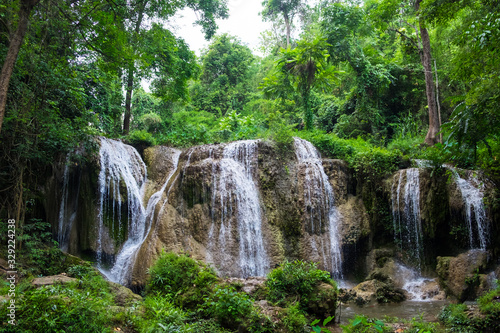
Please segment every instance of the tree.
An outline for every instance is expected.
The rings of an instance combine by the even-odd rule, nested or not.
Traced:
[[[254,60],[251,50],[235,37],[224,34],[214,38],[213,42],[209,45],[208,49],[202,57],[202,70],[199,82],[194,85],[191,90],[192,94],[193,105],[199,110],[207,111],[224,117],[229,110],[241,110],[248,100],[248,96],[251,88],[251,65]]]
[[[283,84],[286,88],[288,80],[301,96],[306,129],[311,130],[313,127],[313,114],[310,105],[311,90],[316,87],[321,88],[327,87],[334,79],[335,72],[331,66],[329,66],[327,60],[329,56],[328,47],[330,46],[322,36],[317,35],[310,40],[306,39],[298,41],[297,47],[293,49],[282,49],[276,64],[277,71],[265,80],[263,89],[268,92],[274,91],[278,93],[282,90]]]
[[[9,46],[4,62],[0,76],[0,132],[1,132],[4,116],[10,79],[12,75],[15,64],[26,33],[28,28],[29,18],[34,7],[38,4],[40,0],[20,0],[19,5],[18,21],[16,31],[9,37],[10,41]]]
[[[217,29],[215,18],[227,18],[227,10],[226,3],[221,0],[181,0],[177,1],[153,0],[136,0],[131,2],[131,13],[133,13],[129,20],[133,28],[129,33],[129,42],[131,46],[135,51],[135,55],[129,62],[126,69],[127,73],[126,86],[125,110],[123,126],[124,135],[128,133],[130,126],[132,93],[134,89],[134,83],[137,73],[137,66],[142,57],[147,56],[147,49],[140,49],[141,41],[151,32],[147,25],[143,25],[144,20],[153,21],[164,21],[173,15],[179,9],[186,7],[190,8],[199,13],[201,17],[195,22],[204,29],[206,39],[211,38]],[[142,70],[148,72],[151,68],[148,64],[143,62]]]
[[[467,161],[466,167],[476,162],[477,153],[478,149],[484,151],[483,161],[484,165],[489,167],[493,166],[499,170],[498,161],[494,158],[499,146],[500,120],[499,112],[500,106],[500,63],[498,59],[500,40],[500,5],[497,1],[483,0],[479,1],[463,0],[454,1],[450,0],[444,1],[428,0],[422,3],[422,12],[425,16],[426,20],[438,26],[446,27],[448,39],[447,47],[451,50],[446,55],[452,89],[448,98],[453,104],[453,111],[448,123],[442,125],[449,136],[445,139],[445,146],[452,149],[454,155],[458,161],[463,160]]]
[[[290,43],[291,29],[293,22],[294,17],[299,11],[302,5],[302,0],[267,0],[262,3],[265,8],[263,12],[261,13],[264,19],[267,20],[276,21],[281,14],[284,21],[285,26],[286,30],[286,48],[290,47]]]
[[[429,128],[424,142],[428,145],[433,145],[439,141],[439,136],[437,135],[440,130],[440,117],[438,114],[436,94],[433,76],[431,47],[430,38],[425,19],[420,8],[422,0],[415,0],[410,3],[392,0],[382,0],[378,1],[374,1],[370,4],[372,13],[377,17],[378,25],[385,29],[399,34],[403,39],[412,43],[417,50],[419,55],[424,74],[429,121]],[[415,34],[408,33],[408,31],[412,32]]]

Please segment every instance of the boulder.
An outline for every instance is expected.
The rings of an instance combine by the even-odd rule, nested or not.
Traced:
[[[131,306],[132,304],[137,302],[142,301],[142,297],[134,293],[128,288],[116,283],[108,281],[108,284],[110,288],[110,292],[114,295],[114,299],[116,304],[121,307]]]
[[[475,299],[477,295],[477,288],[480,284],[481,280],[480,273],[482,273],[486,267],[488,260],[488,253],[485,251],[477,249],[473,249],[461,254],[456,257],[438,257],[437,271],[440,285],[444,288],[448,296],[455,298],[460,301],[464,301],[468,299]]]
[[[65,284],[73,282],[78,282],[79,280],[75,278],[72,278],[62,274],[58,275],[50,276],[48,276],[37,278],[34,279],[31,284],[35,287],[39,287],[52,285],[57,284]]]
[[[337,289],[329,284],[321,282],[310,295],[308,298],[308,302],[306,306],[308,313],[316,315],[316,317],[320,318],[324,318],[335,315],[337,304]]]

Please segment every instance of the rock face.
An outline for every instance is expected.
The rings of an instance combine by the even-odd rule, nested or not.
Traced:
[[[329,226],[325,223],[312,231],[309,222],[311,209],[316,209],[305,202],[307,188],[307,167],[300,163],[294,155],[282,156],[271,143],[263,141],[247,141],[239,144],[213,145],[194,147],[181,155],[175,178],[158,205],[151,231],[138,253],[138,259],[133,271],[133,284],[141,285],[146,278],[145,272],[162,249],[189,252],[193,257],[212,264],[222,276],[244,277],[255,275],[263,276],[283,260],[305,259],[320,262],[320,267],[331,271]],[[324,160],[322,165],[335,195],[336,206],[342,216],[338,231],[341,239],[354,243],[368,233],[368,221],[362,201],[348,193],[350,174],[344,162],[337,160]],[[160,150],[153,152],[147,149],[144,156],[157,156],[156,159],[146,157],[148,165],[162,158]],[[259,230],[246,230],[244,223],[250,217],[250,222]]]
[[[52,221],[54,234],[60,239],[62,249],[74,255],[97,258],[102,270],[109,266],[109,275],[121,277],[114,280],[129,286],[142,287],[148,279],[147,271],[162,250],[188,253],[193,257],[211,264],[222,277],[239,277],[263,276],[284,260],[302,259],[317,262],[320,268],[330,271],[336,279],[341,278],[346,269],[357,269],[356,274],[369,280],[356,291],[364,301],[380,299],[399,299],[401,284],[394,279],[397,262],[411,256],[411,249],[401,246],[414,238],[396,237],[399,230],[394,216],[405,215],[405,196],[412,191],[411,201],[420,205],[409,212],[418,217],[418,252],[422,270],[434,270],[437,256],[451,256],[468,249],[469,241],[464,222],[466,207],[463,192],[448,173],[413,168],[399,171],[377,184],[366,185],[343,160],[322,158],[316,149],[305,140],[296,139],[288,150],[278,149],[271,141],[249,140],[223,144],[196,146],[183,151],[161,146],[146,148],[140,155],[131,147],[115,140],[101,139],[101,144],[109,149],[81,165],[66,158],[55,170],[44,188],[47,220]],[[441,282],[451,294],[463,297],[459,287],[458,268],[470,264],[440,259]],[[476,235],[482,227],[472,223],[471,232]],[[473,236],[472,244],[479,244],[479,236]],[[494,236],[498,234],[495,224],[491,223]],[[483,215],[472,213],[471,219]],[[488,216],[497,216],[486,210]]]
[[[448,295],[453,297],[460,301],[464,301],[468,299],[474,299],[476,295],[476,288],[480,286],[481,278],[480,273],[483,273],[486,268],[488,261],[488,254],[486,251],[475,249],[476,250],[471,250],[456,257],[438,257],[437,272],[439,276],[439,282]]]

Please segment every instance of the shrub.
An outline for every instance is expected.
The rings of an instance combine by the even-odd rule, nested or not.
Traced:
[[[16,295],[21,295],[16,300],[16,326],[6,325],[0,326],[0,332],[21,332],[25,333],[32,332],[104,332],[111,321],[109,307],[113,305],[112,296],[101,286],[91,283],[95,287],[94,291],[87,288],[82,290],[78,284],[58,285],[29,290],[24,292],[16,291]],[[7,304],[0,306],[0,314],[3,318],[7,318]],[[99,275],[100,280],[105,282]]]
[[[251,300],[247,294],[235,291],[235,289],[231,286],[222,286],[217,288],[211,296],[205,299],[206,304],[208,308],[208,313],[217,319],[224,327],[235,328],[251,313],[253,304]]]
[[[472,325],[472,321],[468,317],[466,313],[467,305],[463,304],[450,304],[443,309],[439,315],[439,320],[443,322],[446,326],[450,328],[452,332],[479,332]]]
[[[269,290],[268,298],[271,301],[281,305],[289,303],[298,299],[301,305],[304,306],[307,304],[309,295],[321,281],[336,287],[328,272],[317,269],[316,263],[306,262],[297,260],[293,262],[285,262],[279,267],[271,271],[267,276],[266,285]]]
[[[84,277],[94,276],[98,274],[95,268],[93,268],[89,262],[85,262],[85,264],[74,265],[68,268],[67,272],[70,277],[81,279],[86,278]]]
[[[300,309],[299,303],[294,303],[287,308],[285,314],[281,319],[284,330],[284,332],[295,333],[303,333],[310,332],[307,319],[305,318],[304,314]]]
[[[198,305],[200,299],[210,294],[212,286],[218,279],[213,269],[207,267],[202,263],[195,260],[183,254],[179,255],[171,252],[162,252],[160,256],[155,263],[149,270],[150,277],[147,289],[148,292],[166,295],[176,296],[175,303],[186,307],[190,307]]]
[[[169,297],[155,296],[148,296],[144,302],[144,314],[139,316],[133,317],[132,321],[140,333],[181,332],[190,332],[189,327],[186,322],[188,316],[186,312],[178,308],[171,302]]]
[[[148,147],[156,145],[156,141],[152,134],[144,130],[134,130],[127,136],[126,140],[132,145],[143,146]]]

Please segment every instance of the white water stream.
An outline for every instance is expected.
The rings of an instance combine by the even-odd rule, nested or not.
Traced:
[[[257,168],[257,140],[247,140],[230,143],[224,149],[222,158],[218,161],[212,160],[212,194],[211,203],[213,208],[220,207],[220,214],[212,214],[212,224],[209,234],[212,248],[216,242],[218,250],[223,253],[232,241],[232,223],[236,218],[239,244],[239,265],[241,272],[241,277],[258,276],[264,276],[269,268],[269,262],[265,248],[262,230],[262,215],[260,206],[259,193],[255,180],[255,176]],[[218,236],[215,230],[218,225]],[[214,172],[218,165],[218,173]]]
[[[306,210],[309,214],[309,231],[311,235],[312,248],[316,250],[323,257],[325,269],[329,270],[336,278],[342,278],[342,267],[341,248],[338,233],[338,227],[341,217],[335,205],[335,202],[333,189],[324,170],[320,154],[310,142],[299,138],[294,138],[295,153],[298,161],[305,169],[304,190],[304,201]],[[326,242],[320,237],[314,237],[320,235],[326,230],[328,237]]]

